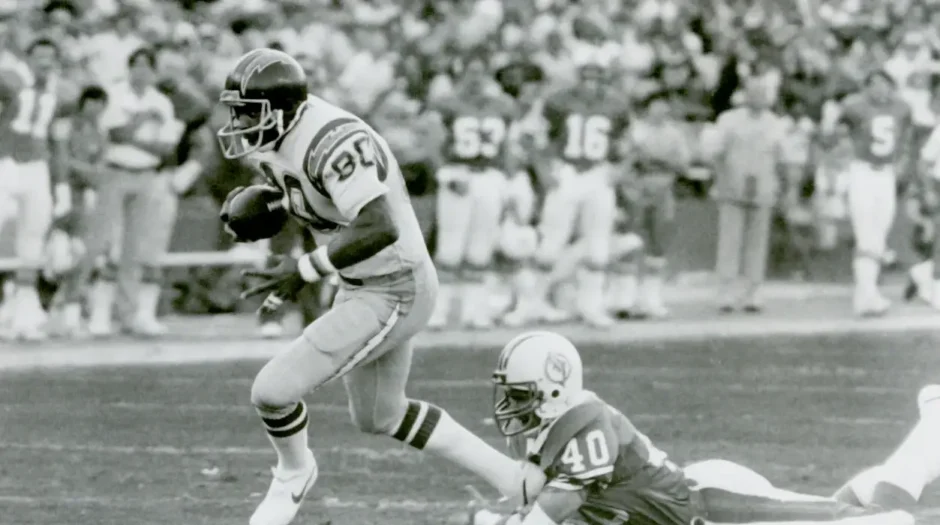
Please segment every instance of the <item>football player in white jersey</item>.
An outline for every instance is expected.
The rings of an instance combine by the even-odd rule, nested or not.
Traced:
[[[308,93],[306,76],[301,66],[285,52],[258,48],[244,55],[229,74],[219,101],[230,110],[230,122],[217,133],[226,158],[246,158],[266,176],[266,184],[232,190],[220,216],[237,240],[253,241],[272,236],[290,217],[300,222],[314,234],[319,248],[298,258],[283,257],[274,268],[252,274],[264,280],[248,294],[269,293],[262,309],[274,309],[294,297],[304,285],[337,273],[342,284],[331,310],[306,327],[305,332],[263,367],[253,383],[251,397],[278,457],[270,489],[251,518],[250,525],[287,525],[295,517],[299,504],[317,477],[317,465],[308,443],[308,416],[302,396],[331,380],[342,377],[347,391],[352,419],[362,431],[387,436],[448,459],[481,476],[505,494],[512,497],[521,485],[521,467],[454,421],[446,411],[430,403],[408,398],[404,395],[412,357],[412,338],[429,322],[439,283],[396,161],[384,139],[358,117]]]

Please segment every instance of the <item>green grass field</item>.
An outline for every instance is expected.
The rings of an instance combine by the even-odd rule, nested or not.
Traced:
[[[2,373],[0,388],[0,523],[12,525],[82,524],[109,525],[175,524],[196,525],[244,524],[267,485],[273,455],[248,401],[250,384],[261,362],[159,367],[93,368]],[[885,458],[916,419],[915,395],[924,383],[940,383],[940,333],[791,338],[729,339],[718,341],[582,347],[589,386],[621,409],[677,462],[720,457],[747,464],[783,487],[828,494],[860,468]],[[390,439],[359,435],[349,422],[341,386],[332,385],[310,397],[311,433],[323,473],[298,519],[297,524],[392,525],[433,524],[464,507],[467,498],[462,487],[477,481],[452,466],[401,447]],[[496,350],[440,350],[419,352],[413,369],[410,395],[438,403],[459,420],[497,443],[497,432],[487,422],[492,401],[488,378]],[[925,509],[940,505],[940,489],[926,492]]]

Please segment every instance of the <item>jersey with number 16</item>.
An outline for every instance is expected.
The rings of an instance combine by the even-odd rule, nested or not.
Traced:
[[[399,234],[397,241],[366,260],[340,271],[344,277],[361,278],[386,275],[423,264],[430,258],[398,165],[385,140],[358,117],[317,97],[310,96],[300,110],[293,127],[271,150],[252,153],[248,158],[264,175],[268,183],[284,193],[283,203],[292,216],[312,233],[318,245],[328,244],[331,237],[355,220],[364,206],[375,199],[384,195]]]
[[[558,157],[583,172],[598,164],[614,160],[616,149],[616,141],[622,137],[629,122],[628,107],[625,99],[617,98],[613,93],[604,91],[602,95],[587,97],[577,88],[572,88],[554,94],[545,100],[543,113],[548,125],[548,138]]]
[[[27,78],[22,78],[25,73],[11,72],[1,72],[0,77],[0,102],[3,106],[0,112],[0,158],[10,158],[19,163],[47,160],[49,155],[48,143],[50,127],[60,108],[57,79],[51,78],[41,87]]]
[[[904,142],[912,127],[912,115],[909,105],[898,97],[893,97],[885,101],[873,101],[869,96],[860,93],[849,97],[843,103],[842,120],[849,128],[856,157],[876,165],[890,165],[900,160],[908,146]]]

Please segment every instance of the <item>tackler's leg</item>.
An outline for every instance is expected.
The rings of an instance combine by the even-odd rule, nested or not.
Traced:
[[[857,505],[897,509],[907,509],[916,505],[925,487],[940,478],[940,385],[930,385],[921,390],[918,400],[920,415],[919,420],[895,451],[881,464],[870,468],[857,475],[837,491],[834,497],[844,502]]]

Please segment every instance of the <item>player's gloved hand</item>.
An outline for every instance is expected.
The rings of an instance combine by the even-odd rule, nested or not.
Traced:
[[[281,203],[282,193],[275,188],[264,185],[254,185],[246,187],[238,187],[229,192],[220,212],[220,219],[224,224],[225,230],[233,236],[236,242],[252,242],[273,237],[281,230],[288,220],[288,214]]]
[[[262,270],[246,270],[242,272],[242,276],[260,279],[260,283],[242,293],[240,298],[245,299],[264,294],[268,294],[258,311],[260,315],[274,313],[286,302],[295,300],[300,292],[307,283],[301,275],[298,269],[298,260],[293,257],[280,255],[272,257],[272,263],[270,267]]]

